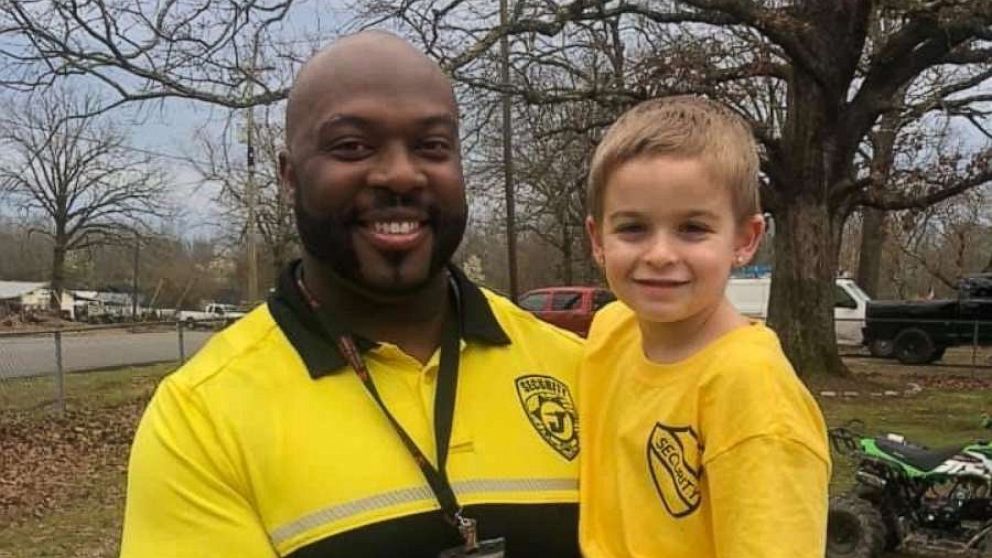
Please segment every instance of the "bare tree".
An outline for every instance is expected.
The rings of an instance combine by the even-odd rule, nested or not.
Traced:
[[[918,294],[932,290],[947,294],[955,290],[962,275],[986,271],[991,251],[992,244],[989,240],[989,233],[992,227],[986,208],[988,203],[988,192],[981,190],[972,190],[955,199],[918,211],[903,212],[895,215],[891,235],[897,240],[893,244],[898,255],[899,265],[907,278],[901,278],[903,293]],[[913,279],[915,274],[917,280],[915,284],[905,279]]]
[[[91,99],[77,100],[63,91],[55,90],[51,94],[28,99],[18,105],[10,105],[0,125],[0,145],[5,155],[0,161],[0,193],[6,196],[26,220],[45,224],[32,230],[52,240],[51,289],[53,293],[53,308],[57,308],[64,281],[64,269],[67,254],[101,244],[132,241],[136,232],[142,229],[145,220],[165,216],[167,212],[164,174],[152,165],[148,157],[130,149],[120,128],[93,118],[81,119],[68,118],[72,114],[88,111],[96,103]]]
[[[499,26],[495,3],[481,0],[366,0],[362,25],[391,25],[420,41],[462,85],[477,91],[479,100],[507,89],[525,103],[538,106],[590,102],[611,118],[636,101],[667,93],[700,93],[726,101],[750,121],[763,147],[764,201],[776,219],[775,268],[769,322],[777,328],[789,356],[803,375],[845,374],[834,343],[832,284],[844,222],[861,206],[890,210],[926,207],[987,182],[992,174],[992,147],[976,150],[950,174],[921,172],[914,188],[879,188],[866,165],[858,164],[868,133],[877,128],[881,115],[894,111],[924,124],[936,115],[960,119],[988,137],[985,109],[992,96],[978,87],[992,78],[992,4],[985,0],[673,0],[634,2],[627,0],[515,0],[508,24]],[[30,0],[0,2],[0,35],[5,36],[0,73],[7,86],[29,88],[77,73],[93,76],[115,91],[120,102],[179,95],[236,108],[284,98],[289,69],[300,57],[293,45],[273,40],[291,7],[290,0],[147,4],[129,4],[98,0],[83,4]],[[494,47],[504,35],[513,38],[514,79],[508,88],[498,83]],[[272,65],[262,68],[253,62],[258,45],[270,45]],[[878,35],[871,32],[880,18],[894,23]],[[544,80],[552,67],[572,81]],[[608,39],[616,48],[605,49],[597,36]]]
[[[555,67],[577,78],[574,88],[517,79],[510,88],[523,102],[540,105],[591,101],[613,114],[642,99],[669,93],[697,93],[725,100],[750,122],[763,148],[764,205],[775,216],[775,268],[768,322],[777,329],[789,356],[803,376],[848,373],[836,350],[833,323],[833,284],[843,226],[852,212],[864,205],[884,210],[922,209],[992,180],[992,147],[987,143],[957,162],[953,174],[935,160],[936,171],[907,172],[900,188],[888,188],[864,163],[864,143],[883,115],[895,111],[904,119],[924,125],[935,118],[956,118],[991,138],[986,122],[991,95],[978,87],[992,79],[992,4],[984,0],[661,0],[653,2],[586,0],[559,3],[519,0],[509,24],[498,26],[490,3],[430,0],[380,1],[368,2],[364,22],[377,25],[387,21],[422,41],[460,81],[481,89],[500,91],[501,85],[493,80],[491,48],[506,34],[532,46],[527,57],[518,57],[516,68]],[[597,74],[575,61],[603,48],[584,39],[582,30],[593,23],[611,21],[623,48],[610,51],[620,59],[619,72]],[[883,33],[868,33],[879,18],[892,23]]]
[[[36,235],[30,235],[26,233],[31,228],[30,224],[18,223],[13,220],[0,216],[0,278],[7,280],[36,281],[44,277],[50,259],[51,251],[50,243],[46,239]]]
[[[277,39],[279,29],[293,5],[293,0],[205,0],[201,2],[119,2],[112,0],[69,2],[45,0],[6,0],[0,3],[0,86],[30,91],[57,83],[67,76],[86,75],[107,88],[107,102],[90,105],[88,114],[100,113],[123,103],[170,97],[188,98],[233,108],[272,103],[287,95],[291,64],[320,39],[296,36],[292,41]],[[268,65],[257,66],[258,46],[265,46]]]
[[[245,146],[240,143],[242,125],[233,113],[217,138],[206,130],[200,132],[198,157],[191,159],[191,163],[206,181],[219,184],[221,188],[218,197],[231,240],[238,245],[243,245],[246,234],[251,230],[258,230],[270,268],[269,279],[274,280],[295,252],[297,241],[292,203],[280,188],[278,177],[278,154],[282,145],[283,127],[275,123],[279,116],[266,109],[261,117],[256,119],[253,133],[254,141],[254,154],[257,160],[254,181],[256,192],[255,224],[252,228],[248,222],[249,211],[246,190],[248,172]]]

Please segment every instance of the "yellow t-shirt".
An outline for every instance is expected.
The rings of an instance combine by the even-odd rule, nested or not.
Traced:
[[[687,359],[673,364],[657,364],[644,357],[637,320],[631,310],[617,302],[600,312],[593,323],[580,375],[579,406],[582,425],[580,432],[580,544],[586,558],[650,557],[655,558],[808,558],[824,556],[830,466],[825,425],[817,405],[784,356],[774,332],[759,323],[735,329]]]

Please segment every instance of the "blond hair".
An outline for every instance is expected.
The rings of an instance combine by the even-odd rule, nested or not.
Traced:
[[[734,213],[739,220],[760,212],[758,189],[759,162],[756,143],[749,127],[742,118],[722,104],[697,96],[675,96],[642,102],[625,113],[611,126],[597,148],[592,158],[587,189],[587,212],[596,220],[602,220],[604,191],[611,175],[618,167],[638,157],[667,156],[682,158],[700,158],[713,177],[730,188]]]

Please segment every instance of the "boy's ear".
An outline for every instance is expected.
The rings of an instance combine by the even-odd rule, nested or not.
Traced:
[[[589,237],[592,250],[592,255],[597,265],[602,269],[604,265],[604,254],[602,240],[602,232],[594,219],[591,215],[586,218],[585,224],[587,233]]]
[[[739,225],[737,241],[735,248],[735,265],[742,266],[750,262],[760,245],[766,226],[763,215],[759,214],[754,214]]]

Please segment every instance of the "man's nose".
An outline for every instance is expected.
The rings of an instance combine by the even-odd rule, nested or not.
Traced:
[[[387,189],[396,193],[404,193],[427,186],[427,177],[420,165],[414,153],[405,145],[390,145],[379,154],[368,176],[369,185],[373,187]]]

